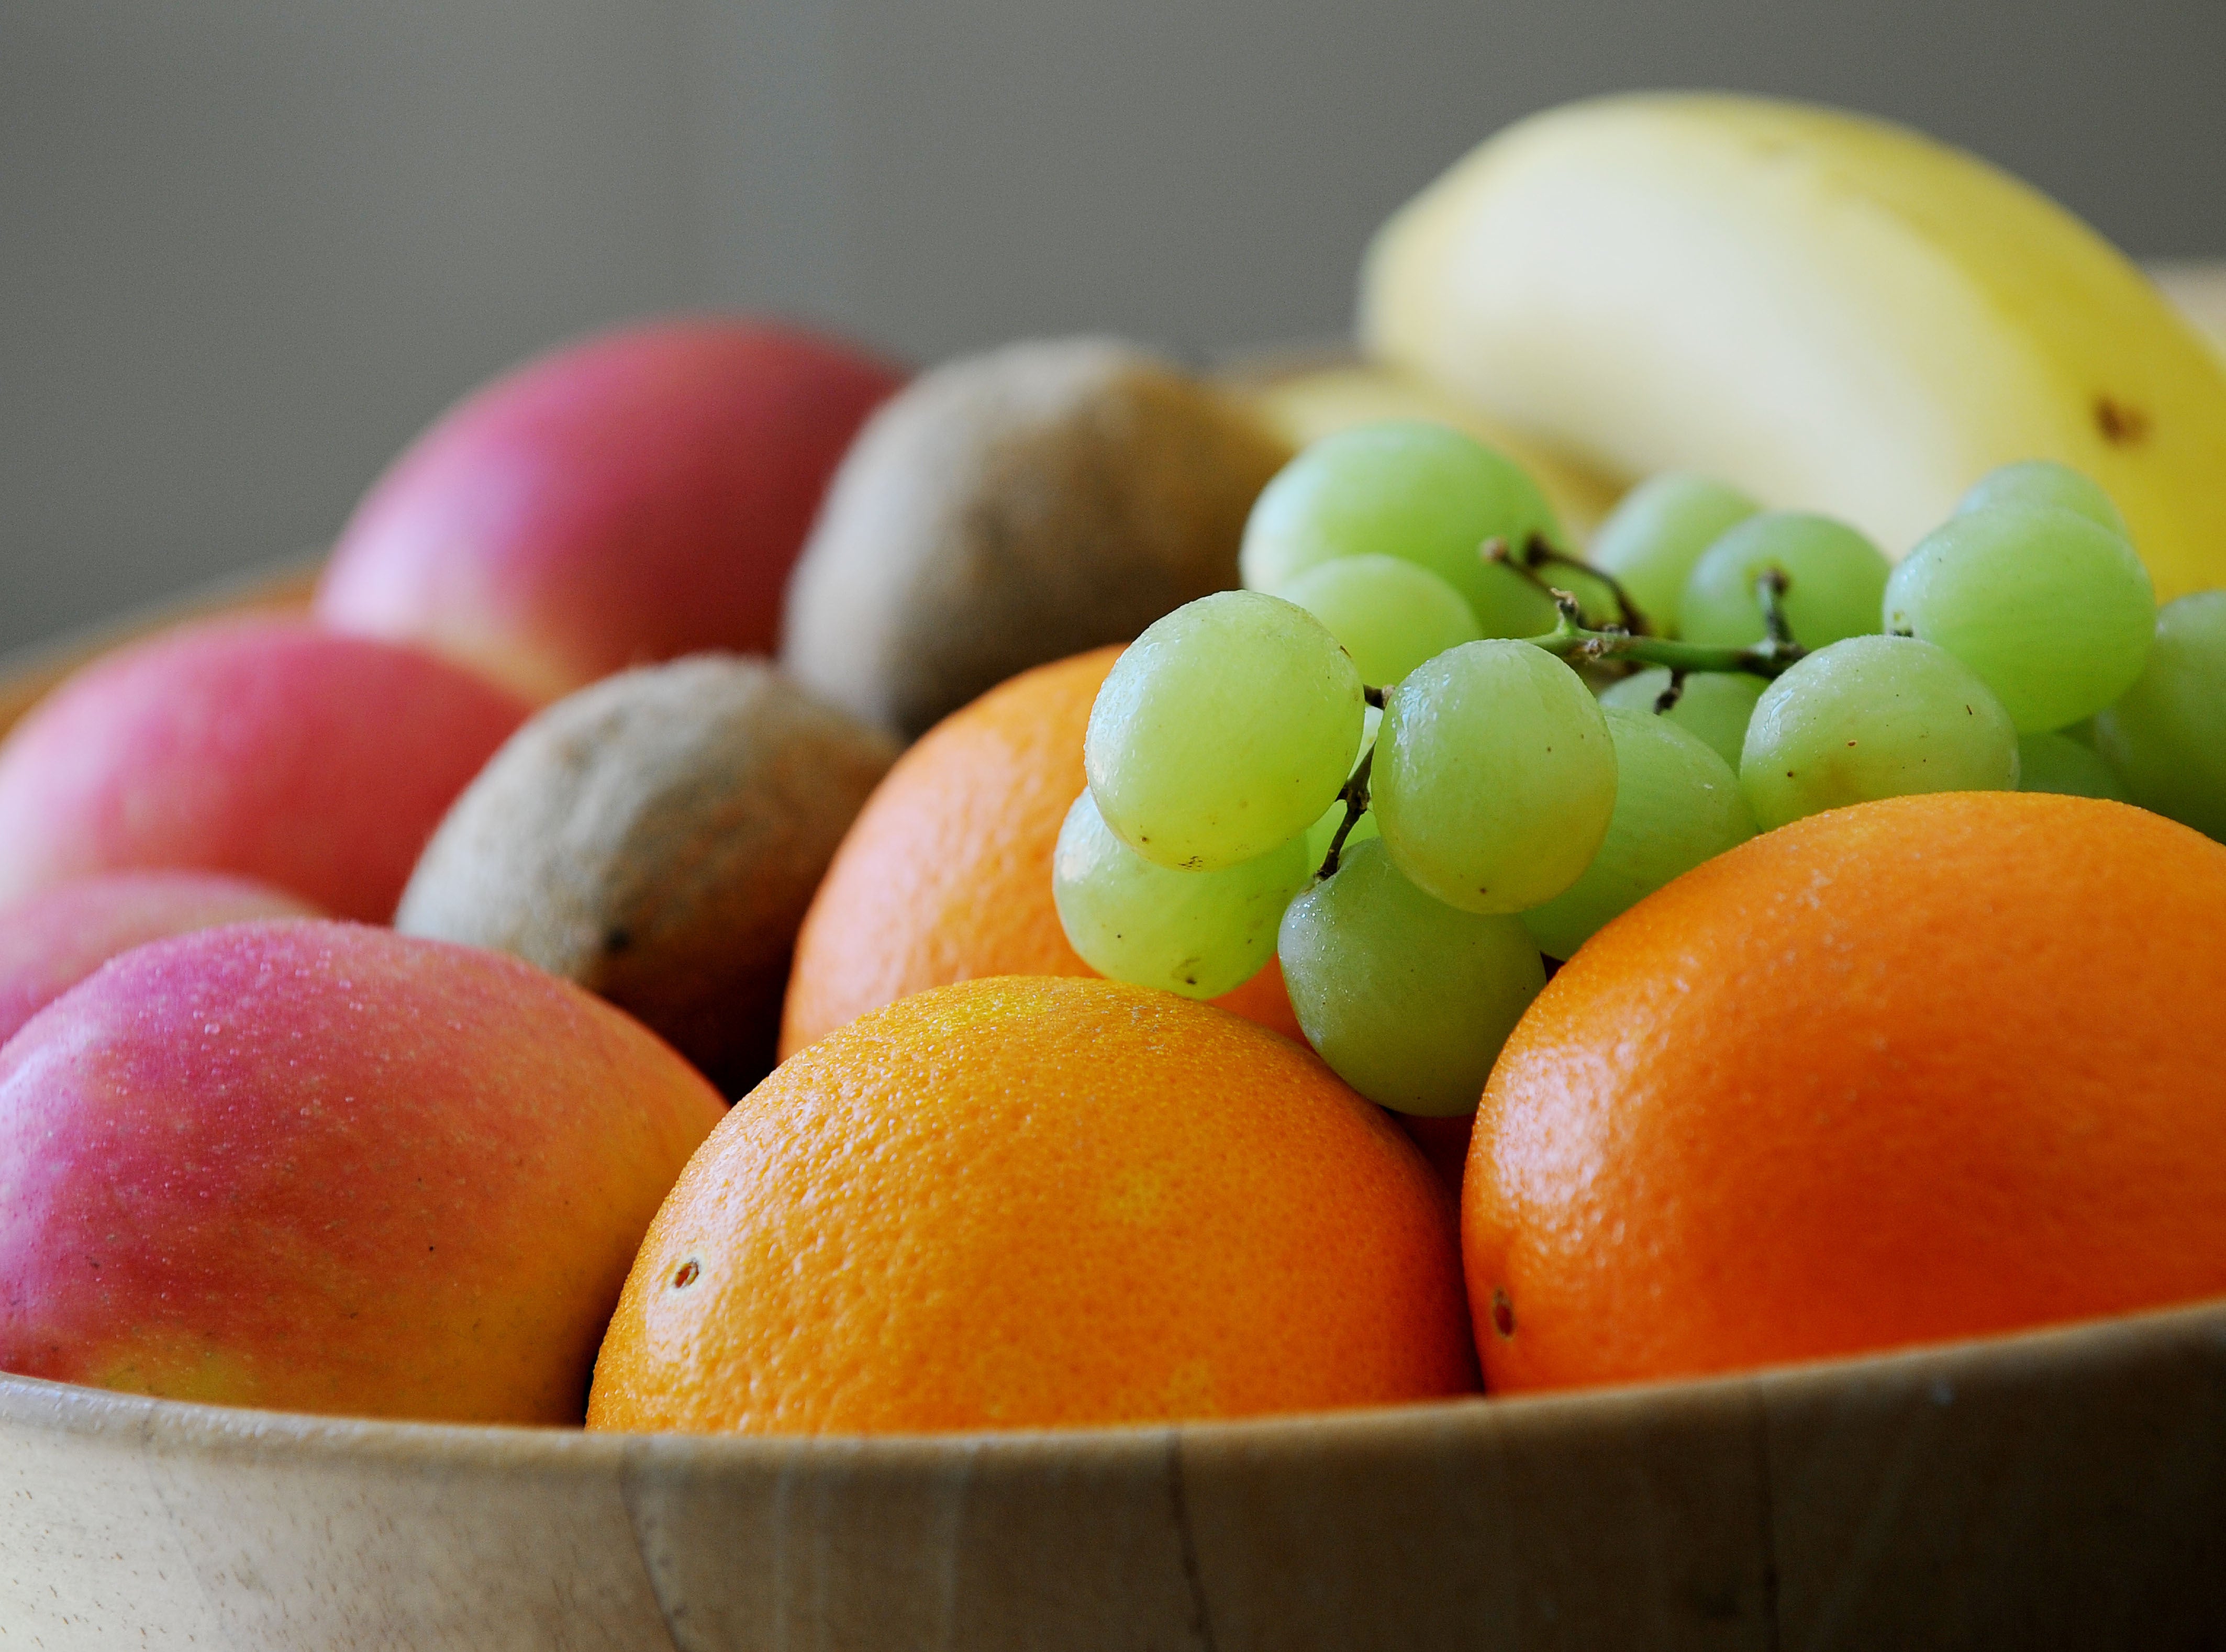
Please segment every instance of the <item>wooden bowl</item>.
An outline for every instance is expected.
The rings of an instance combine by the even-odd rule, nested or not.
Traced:
[[[390,1424],[189,1406],[0,1376],[0,1645],[93,1651],[144,1647],[709,1652],[713,1649],[1394,1649],[2185,1647],[2226,1645],[2226,1303],[1934,1350],[1691,1383],[1227,1424],[943,1438],[752,1439]]]
[[[962,1649],[1758,1649],[2226,1646],[2226,1301],[1982,1342],[1705,1382],[1215,1425],[908,1439],[759,1440],[394,1424],[184,1405],[0,1375],[0,1649],[401,1649],[464,1652]],[[309,575],[296,565],[0,667],[0,728],[90,651],[192,612],[302,607]]]

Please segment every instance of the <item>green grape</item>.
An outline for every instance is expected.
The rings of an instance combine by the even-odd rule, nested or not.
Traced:
[[[1765,689],[1750,723],[1739,770],[1740,783],[1759,825],[1766,830],[1828,809],[1902,795],[1936,791],[2015,789],[2019,780],[2017,735],[2007,714],[1978,677],[1942,649],[1914,639],[1873,635],[1843,639],[1803,658]]]
[[[1958,515],[2005,503],[2056,505],[2076,512],[2120,537],[2131,539],[2127,524],[2116,504],[2099,485],[2074,468],[2052,461],[2033,460],[2003,466],[1988,473],[1964,495],[1956,509]]]
[[[1187,604],[1152,625],[1116,661],[1093,703],[1085,738],[1084,763],[1091,790],[1108,825],[1129,847],[1161,865],[1197,871],[1234,866],[1301,835],[1341,788],[1355,759],[1364,722],[1363,685],[1352,661],[1331,633],[1303,609],[1276,597],[1250,591],[1223,592]]]
[[[2147,571],[2124,539],[2060,505],[2000,503],[1961,512],[1921,542],[1892,574],[1882,605],[1886,630],[1935,643],[1962,661],[1988,685],[2025,734],[2054,729],[2089,716],[2117,700],[2140,677],[2155,628],[2154,589]]]
[[[1607,833],[1592,862],[1568,889],[1520,918],[1546,955],[1565,960],[1607,922],[1680,874],[1754,836],[1755,823],[1733,769],[1703,741],[1663,716],[1612,706],[1605,710],[1618,767],[1616,798]]]
[[[1135,853],[1107,828],[1087,790],[1067,811],[1054,851],[1053,887],[1060,924],[1075,950],[1091,968],[1111,978],[1200,999],[1217,997],[1250,981],[1272,955],[1283,909],[1313,874],[1303,837],[1294,838],[1260,856],[1213,871],[1189,872],[1160,866]]]
[[[1347,851],[1337,872],[1292,901],[1284,914],[1276,948],[1294,1010],[1308,1040],[1327,1064],[1358,1092],[1382,1106],[1412,1114],[1449,1115],[1474,1111],[1496,1056],[1546,978],[1537,948],[1516,918],[1460,912],[1426,895],[1399,873],[1379,840]]]
[[[2019,736],[2019,790],[2127,801],[2128,797],[2123,784],[2106,762],[2093,748],[2060,732],[2040,732]]]
[[[1386,687],[1434,655],[1482,635],[1468,601],[1443,579],[1417,563],[1377,554],[1334,559],[1307,569],[1274,593],[1312,613],[1351,654],[1364,683]]]
[[[1495,537],[1518,550],[1536,533],[1558,543],[1561,530],[1545,498],[1521,467],[1459,431],[1428,421],[1396,420],[1356,426],[1313,442],[1286,466],[1260,494],[1247,521],[1239,559],[1243,584],[1255,590],[1280,591],[1301,573],[1323,562],[1353,556],[1386,555],[1415,562],[1437,574],[1466,598],[1485,636],[1529,636],[1550,631],[1555,617],[1549,600],[1515,572],[1484,562],[1479,549]]]
[[[1696,671],[1687,676],[1676,702],[1662,717],[1700,738],[1736,770],[1753,708],[1767,684],[1765,679],[1741,672]],[[1600,694],[1603,707],[1651,712],[1671,681],[1669,670],[1656,667],[1614,683]]]
[[[1858,531],[1829,518],[1795,512],[1771,512],[1747,518],[1712,544],[1695,564],[1679,600],[1680,634],[1689,641],[1739,647],[1763,641],[1767,631],[1755,588],[1761,575],[1775,568],[1789,581],[1782,603],[1792,635],[1802,646],[1814,650],[1844,639],[1879,631],[1879,606],[1891,568],[1882,552]]]
[[[1658,634],[1676,636],[1681,598],[1692,569],[1708,547],[1734,525],[1757,514],[1762,507],[1740,492],[1714,480],[1686,473],[1666,472],[1650,477],[1627,492],[1593,536],[1587,559],[1619,580]]]
[[[1553,898],[1578,879],[1607,829],[1616,792],[1616,764],[1604,713],[1575,673],[1553,655],[1523,642],[1492,639],[1464,645],[1425,664],[1390,692],[1372,763],[1372,806],[1386,849],[1401,871],[1425,892],[1466,912],[1517,912]]]
[[[2122,778],[2134,802],[2226,842],[2226,590],[2211,590],[2181,597],[2160,610],[2146,666],[2134,687],[2095,721],[2096,747]]]

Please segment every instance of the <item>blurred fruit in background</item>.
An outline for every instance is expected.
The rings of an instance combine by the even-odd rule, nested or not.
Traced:
[[[1577,544],[1587,543],[1616,503],[1620,489],[1615,482],[1489,414],[1468,400],[1394,367],[1359,361],[1278,363],[1273,357],[1235,367],[1225,378],[1295,449],[1358,425],[1390,420],[1422,420],[1448,425],[1509,458],[1529,473]]]
[[[1650,93],[1579,103],[1518,123],[1480,146],[1404,207],[1380,232],[1364,270],[1359,333],[1372,356],[1462,397],[1547,448],[1628,478],[1674,468],[1720,478],[1772,508],[1817,511],[1858,525],[1896,559],[1942,518],[1984,471],[2019,460],[2053,458],[2094,479],[2119,503],[2163,600],[2226,581],[2226,363],[2135,266],[2074,217],[2008,174],[1903,128],[1834,111],[1743,97]]]
[[[526,705],[475,675],[419,650],[283,620],[216,620],[176,628],[99,658],[46,697],[0,744],[0,899],[20,897],[78,876],[130,868],[188,868],[232,873],[268,882],[344,918],[386,922],[425,841],[456,795],[526,715]]]
[[[231,923],[257,919],[321,916],[309,902],[245,878],[210,873],[167,870],[118,873],[73,880],[0,910],[0,1044],[3,1044],[32,1014],[117,956],[153,940]]]
[[[1082,338],[1027,341],[944,363],[925,373],[876,413],[844,459],[792,581],[781,662],[804,685],[866,720],[909,739],[1023,669],[1133,637],[1184,601],[1236,585],[1237,543],[1255,495],[1290,453],[1287,443],[1236,397],[1150,353],[1113,340]]]
[[[903,382],[900,371],[848,341],[763,321],[706,317],[665,320],[563,346],[474,391],[422,435],[372,486],[342,532],[316,597],[319,619],[342,630],[427,646],[541,702],[627,666],[709,648],[770,653],[777,644],[785,585],[834,468],[867,413]]]
[[[2167,263],[2153,266],[2151,272],[2166,295],[2226,358],[2226,270],[2215,263]]]

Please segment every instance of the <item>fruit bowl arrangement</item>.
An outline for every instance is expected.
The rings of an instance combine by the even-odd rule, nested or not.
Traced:
[[[1205,380],[1110,340],[1034,341],[905,376],[841,340],[716,317],[656,323],[556,352],[466,401],[379,480],[315,577],[21,681],[0,788],[0,1633],[45,1646],[1549,1646],[2210,1643],[2226,1623],[2226,359],[2092,232],[2011,179],[1895,128],[1746,98],[1657,97],[1575,105],[1492,138],[1390,221],[1367,259],[1358,359]]]

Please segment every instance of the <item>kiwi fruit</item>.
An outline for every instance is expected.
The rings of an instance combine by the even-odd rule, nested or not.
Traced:
[[[522,726],[454,804],[419,860],[394,919],[398,931],[513,953],[607,999],[658,1032],[731,1096],[771,1069],[789,959],[807,905],[844,832],[897,753],[889,738],[798,688],[762,660],[699,654],[607,677],[549,706]]]
[[[947,363],[919,377],[874,414],[843,461],[789,585],[782,662],[797,680],[869,722],[910,738],[1021,670],[1133,636],[1176,606],[1238,583],[1237,557],[1246,516],[1260,491],[1292,449],[1237,397],[1119,341],[1087,338],[1021,343]]]

